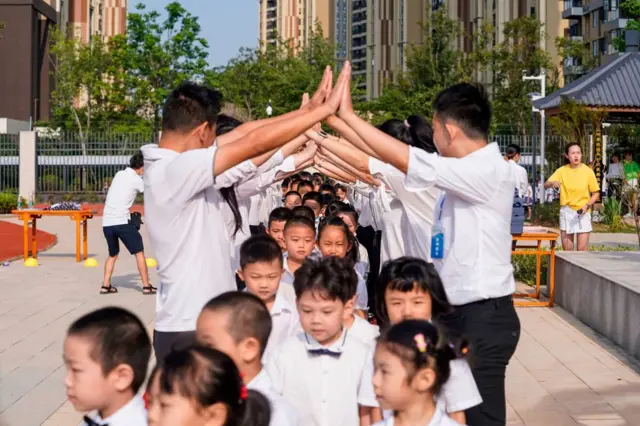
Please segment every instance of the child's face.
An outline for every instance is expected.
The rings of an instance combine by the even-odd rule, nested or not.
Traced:
[[[303,196],[307,193],[313,190],[314,189],[310,186],[306,185],[302,186],[299,186],[298,188],[298,192],[299,192],[301,196]]]
[[[64,360],[67,371],[65,378],[65,385],[68,399],[77,411],[85,412],[97,409],[103,410],[118,392],[114,386],[114,378],[112,374],[104,375],[101,365],[90,356],[94,348],[94,342],[84,337],[71,335],[65,339],[63,351]]]
[[[313,200],[308,200],[304,202],[304,206],[308,207],[312,209],[316,218],[320,215],[322,208],[320,204],[317,201]]]
[[[346,193],[345,191],[341,189],[337,189],[336,191],[336,195],[337,197],[340,201],[344,201],[345,197],[346,197]]]
[[[387,289],[385,292],[385,304],[390,323],[393,325],[408,319],[417,319],[431,321],[432,311],[432,300],[430,294],[421,290],[415,285],[414,289],[408,292],[402,292],[397,290]]]
[[[273,220],[267,230],[268,234],[277,241],[280,246],[282,250],[286,250],[286,246],[284,240],[284,227],[287,221],[281,221]]]
[[[341,258],[345,257],[346,254],[350,247],[345,232],[342,228],[335,226],[326,226],[323,230],[318,241],[317,245],[323,256],[335,256]]]
[[[172,394],[160,393],[160,401],[162,408],[162,414],[159,426],[223,426],[226,422],[226,410],[220,403],[206,408],[198,407],[194,401],[176,393]]]
[[[289,209],[293,209],[295,207],[302,205],[302,201],[300,196],[293,194],[295,195],[290,195],[285,198],[285,207]]]
[[[290,226],[284,234],[285,241],[288,257],[297,262],[302,262],[309,256],[310,256],[313,250],[315,239],[315,230],[312,229],[306,226]]]
[[[357,228],[355,223],[352,220],[351,216],[348,214],[342,213],[338,213],[338,217],[340,217],[345,223],[349,229],[349,230],[355,237]]]
[[[160,401],[160,387],[159,383],[161,372],[162,371],[158,370],[153,379],[149,384],[147,391],[148,401],[148,426],[157,426],[161,425],[162,413]]]
[[[353,305],[351,300],[345,304],[340,299],[330,300],[321,293],[313,291],[305,291],[297,300],[297,306],[300,317],[301,326],[305,332],[311,336],[322,345],[330,345],[341,336],[344,318],[353,314]]]
[[[240,370],[244,364],[241,347],[228,332],[228,312],[224,311],[215,311],[203,309],[197,320],[196,331],[196,339],[199,344],[221,351],[231,358]]]
[[[245,265],[244,269],[238,271],[239,276],[245,283],[249,292],[256,295],[266,304],[273,302],[278,289],[283,270],[282,265],[282,258],[277,258],[270,262],[258,262]]]
[[[419,371],[410,378],[405,366],[399,357],[388,350],[384,344],[378,344],[375,351],[373,384],[375,394],[380,406],[384,410],[403,410],[420,400],[424,400],[425,394],[433,385],[435,381],[435,373],[430,369],[424,369]]]

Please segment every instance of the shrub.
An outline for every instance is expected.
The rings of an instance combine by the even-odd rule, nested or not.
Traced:
[[[560,206],[558,201],[550,203],[540,204],[536,204],[534,223],[538,225],[554,227],[559,227]]]
[[[4,214],[9,213],[17,208],[18,196],[12,193],[6,192],[2,192],[0,195],[0,214]]]
[[[58,175],[52,174],[47,174],[39,178],[39,184],[43,192],[53,192],[62,190],[63,185],[62,183],[62,179],[57,176]]]
[[[604,200],[602,207],[599,211],[603,224],[609,225],[612,231],[619,230],[624,228],[624,222],[622,218],[622,203],[620,200],[610,197]]]

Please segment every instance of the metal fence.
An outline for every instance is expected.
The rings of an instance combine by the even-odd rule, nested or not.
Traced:
[[[17,193],[19,186],[19,135],[0,134],[0,192],[12,192]]]
[[[521,150],[521,159],[519,164],[526,168],[531,176],[533,168],[533,142],[534,140],[532,136],[512,135],[494,135],[491,140],[497,143],[500,148],[500,151],[504,154],[508,145],[515,144],[520,146]],[[545,137],[545,165],[544,163],[545,176],[547,176],[560,166],[564,164],[564,151],[566,143],[562,137],[554,135],[549,135]],[[540,170],[542,165],[542,159],[540,151],[541,146],[539,136],[536,140],[537,144],[535,162],[538,170]]]
[[[55,136],[37,137],[37,194],[81,193],[106,194],[113,176],[119,171],[128,166],[130,157],[138,151],[141,146],[151,143],[154,139],[152,134],[128,134],[94,133],[83,139],[78,134],[70,133],[65,133]]]

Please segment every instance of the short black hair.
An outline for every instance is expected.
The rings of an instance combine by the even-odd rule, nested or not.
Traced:
[[[517,155],[521,154],[521,149],[519,145],[515,144],[511,144],[509,145],[508,145],[505,151],[505,155],[508,159],[512,159]]]
[[[305,171],[300,171],[299,174],[300,178],[304,180],[311,180],[312,176],[313,175],[309,172]]]
[[[347,188],[344,184],[340,183],[337,183],[335,186],[336,193],[339,189],[340,190],[346,193],[347,192]]]
[[[268,223],[268,228],[271,228],[272,223],[275,221],[285,222],[292,218],[293,214],[290,209],[283,207],[280,207],[273,209],[269,216]]]
[[[303,217],[308,219],[314,223],[315,223],[315,214],[312,209],[306,206],[300,205],[302,206],[297,206],[295,207],[291,210],[293,217]]]
[[[323,193],[325,194],[321,194],[322,198],[322,205],[323,207],[326,206],[337,199],[336,198],[333,194]]]
[[[130,159],[129,164],[131,169],[138,170],[145,166],[144,165],[144,158],[142,153],[139,149]]]
[[[282,264],[282,250],[276,241],[271,236],[264,234],[252,236],[243,242],[240,248],[240,266],[243,270],[248,264],[252,264],[260,262],[272,262],[275,260],[279,260],[281,266]]]
[[[243,124],[243,122],[235,118],[225,114],[219,114],[217,118],[216,131],[216,136],[220,136],[230,132],[236,128]]]
[[[90,355],[93,360],[99,363],[105,376],[115,369],[118,365],[125,364],[132,368],[134,375],[131,385],[131,390],[136,394],[144,382],[151,353],[151,342],[144,325],[136,315],[127,310],[117,307],[106,307],[91,312],[81,317],[72,323],[67,332],[67,336],[76,336],[85,338],[91,341],[93,345]]]
[[[432,301],[432,315],[435,320],[445,314],[450,313],[452,309],[445,291],[444,286],[433,264],[429,263],[422,259],[410,257],[402,257],[385,262],[381,270],[376,288],[377,313],[381,321],[384,323],[388,322],[388,315],[385,302],[385,294],[387,289],[392,290],[399,291],[404,293],[413,291],[415,289],[428,293]]]
[[[191,131],[203,123],[208,123],[209,127],[215,124],[221,107],[221,96],[219,92],[213,89],[191,82],[184,82],[171,92],[167,98],[163,107],[162,116],[162,130],[186,133]]]
[[[261,354],[263,354],[272,329],[272,321],[271,316],[265,304],[257,296],[245,291],[232,291],[223,293],[213,298],[204,306],[203,311],[219,312],[224,311],[228,312],[227,330],[237,343],[249,338],[255,338],[259,341],[261,348]]]
[[[315,221],[306,216],[294,216],[286,222],[285,226],[283,231],[285,232],[289,229],[296,226],[305,227],[312,229],[315,235],[316,230],[315,225]]]
[[[301,187],[309,187],[313,192],[313,184],[311,181],[307,180],[302,180],[301,182],[300,180],[298,187],[298,192],[300,188]]]
[[[333,200],[326,205],[325,214],[325,216],[328,216],[333,215],[338,212],[342,210],[342,208],[347,204],[341,201],[340,201],[336,198],[333,199]]]
[[[284,197],[285,199],[290,196],[296,196],[302,199],[302,197],[299,192],[295,191],[290,191],[286,193]]]
[[[318,203],[322,208],[323,204],[323,198],[321,194],[318,192],[312,191],[305,194],[302,200],[303,204],[308,200],[314,201]]]
[[[291,178],[288,177],[283,179],[281,185],[283,188],[286,187],[288,188],[290,186],[291,182]]]
[[[459,83],[444,90],[439,93],[433,103],[434,114],[441,123],[450,120],[456,123],[470,139],[486,139],[488,138],[492,115],[492,109],[490,101],[486,91],[482,85],[467,83]]]
[[[311,291],[321,293],[327,300],[339,300],[343,303],[346,303],[356,295],[358,278],[352,263],[346,259],[331,256],[318,259],[308,258],[298,270],[294,273],[294,287],[296,295],[298,299],[306,292]]]
[[[336,195],[336,191],[332,184],[326,183],[325,183],[321,185],[319,189],[320,192],[326,191],[331,193],[331,194],[335,196]]]

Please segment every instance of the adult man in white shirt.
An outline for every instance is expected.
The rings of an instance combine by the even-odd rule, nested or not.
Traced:
[[[144,252],[143,241],[137,227],[131,222],[130,209],[134,202],[137,195],[145,190],[142,177],[144,169],[144,161],[142,153],[138,151],[130,160],[130,166],[116,173],[109,187],[105,202],[102,222],[104,235],[108,245],[109,255],[105,262],[103,283],[100,293],[105,294],[117,293],[117,288],[111,285],[111,279],[120,249],[119,240],[123,243],[130,253],[136,257],[136,261],[143,285],[143,295],[155,294],[156,290],[149,282],[148,273]]]
[[[230,257],[229,235],[222,212],[224,202],[219,189],[228,187],[248,176],[246,168],[254,170],[273,155],[277,149],[334,112],[348,83],[346,71],[339,78],[335,88],[327,99],[327,94],[332,79],[331,70],[327,68],[320,86],[308,104],[295,111],[270,119],[247,123],[218,138],[218,143],[214,146],[216,121],[220,108],[220,94],[214,90],[192,83],[183,83],[168,96],[163,109],[162,136],[159,145],[148,145],[142,148],[145,161],[145,213],[147,227],[158,263],[159,284],[154,335],[154,347],[157,359],[161,360],[173,349],[178,349],[194,343],[197,317],[205,302],[218,294],[235,289]]]
[[[448,297],[455,309],[452,314],[442,319],[453,335],[463,335],[470,341],[473,354],[472,371],[483,400],[482,404],[467,411],[467,420],[469,425],[506,425],[505,381],[506,367],[515,350],[520,335],[520,324],[513,305],[512,297],[515,287],[511,262],[511,245],[510,224],[513,198],[516,179],[510,166],[502,157],[496,144],[488,144],[487,140],[491,118],[491,106],[485,91],[480,87],[464,83],[451,87],[440,93],[434,103],[433,129],[435,143],[441,155],[432,154],[410,147],[379,131],[358,117],[353,111],[349,94],[345,92],[338,114],[382,160],[388,162],[407,175],[406,184],[409,189],[418,190],[434,185],[444,191],[435,218],[443,238],[441,251],[433,256]]]

